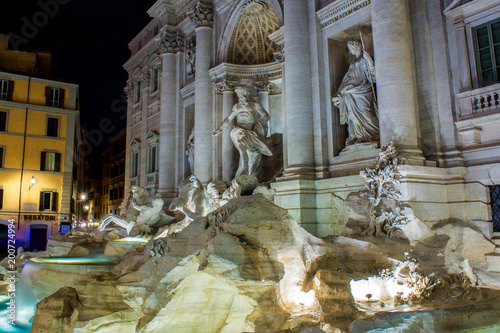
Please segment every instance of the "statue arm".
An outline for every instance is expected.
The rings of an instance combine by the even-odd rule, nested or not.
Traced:
[[[363,51],[363,57],[365,61],[365,63],[367,67],[368,73],[366,74],[370,74],[368,76],[371,82],[375,82],[375,69],[374,62],[369,53],[364,50]]]
[[[216,136],[222,133],[222,129],[225,125],[230,124],[237,114],[237,110],[236,109],[237,105],[235,105],[230,115],[225,119],[223,121],[213,133],[213,134],[211,135]]]
[[[142,210],[142,206],[138,204],[137,204],[135,200],[132,200],[132,205],[136,210],[140,211]]]
[[[264,109],[260,103],[256,102],[255,103],[255,108],[258,113],[260,117],[260,122],[263,124],[267,124],[268,120],[269,122],[270,117],[266,110]]]

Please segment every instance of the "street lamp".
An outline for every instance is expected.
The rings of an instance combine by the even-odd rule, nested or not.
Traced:
[[[86,194],[81,194],[80,197],[82,199],[78,200],[77,199],[78,209],[78,217],[77,226],[79,226],[81,221],[80,219],[80,215],[82,208],[82,202],[85,201],[87,197]],[[89,205],[85,206],[86,207]]]
[[[29,188],[30,191],[32,187],[33,187],[37,180],[33,175],[32,178],[30,180],[31,184]]]

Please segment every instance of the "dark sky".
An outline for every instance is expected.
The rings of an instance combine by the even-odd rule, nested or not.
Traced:
[[[50,51],[52,55],[52,78],[74,82],[80,84],[80,106],[82,117],[82,122],[88,131],[98,128],[99,121],[104,118],[113,119],[117,128],[125,126],[125,120],[118,119],[122,113],[116,112],[117,108],[124,105],[121,101],[127,75],[122,66],[130,56],[128,42],[151,20],[146,11],[155,3],[155,0],[5,0],[1,2],[0,19],[0,33],[18,35],[19,39],[12,42],[10,48],[16,47],[21,50],[37,50]],[[30,24],[36,23],[35,31],[26,27]],[[46,4],[46,10],[41,4]]]

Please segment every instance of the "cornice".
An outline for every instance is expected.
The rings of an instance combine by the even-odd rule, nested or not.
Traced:
[[[221,79],[232,80],[248,79],[251,80],[269,80],[279,78],[282,76],[282,64],[277,62],[272,63],[256,65],[238,65],[226,63],[223,63],[213,68],[209,72],[210,76],[213,81],[217,81]]]
[[[317,13],[317,16],[320,22],[322,29],[340,20],[367,6],[371,4],[371,0],[340,0],[332,3],[319,10]]]

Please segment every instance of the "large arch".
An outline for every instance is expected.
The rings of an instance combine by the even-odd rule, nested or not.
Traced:
[[[278,26],[278,28],[283,26],[283,12],[278,0],[249,0],[245,1],[242,1],[234,4],[231,10],[225,25],[222,30],[219,41],[216,63],[217,65],[224,62],[227,62],[228,51],[231,43],[231,38],[241,16],[243,9],[248,3],[253,2],[259,1],[267,4],[275,13]]]

